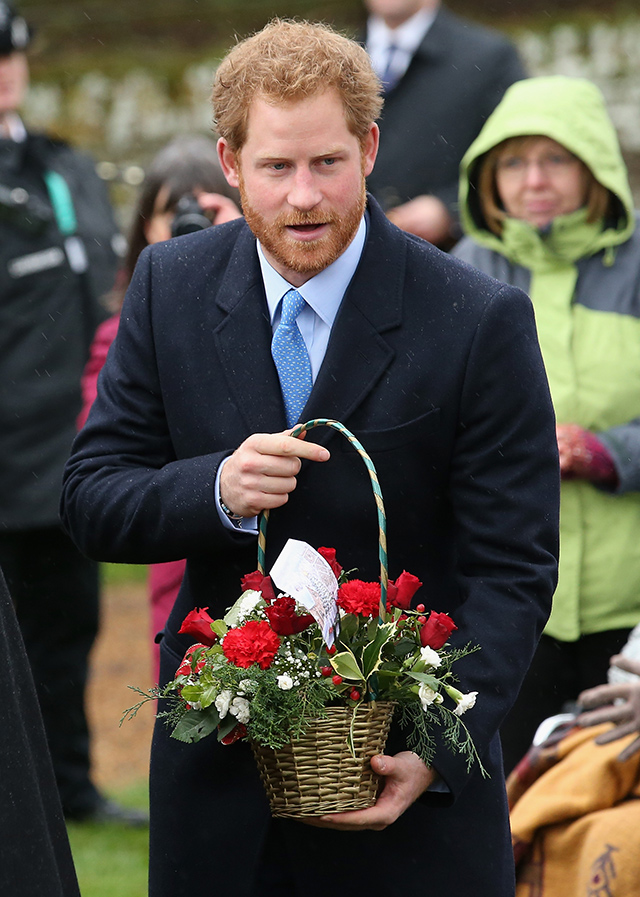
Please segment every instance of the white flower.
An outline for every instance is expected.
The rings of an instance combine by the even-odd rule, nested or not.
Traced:
[[[220,692],[215,700],[215,705],[221,720],[225,717],[229,711],[233,695],[232,691],[227,689]]]
[[[237,694],[240,695],[251,694],[255,689],[255,685],[253,681],[249,679],[244,679],[239,682],[238,686],[238,690]]]
[[[249,722],[250,716],[250,706],[248,701],[242,697],[235,697],[229,709],[229,713],[237,718],[238,722],[245,724]]]
[[[419,688],[418,695],[424,711],[426,711],[427,707],[433,703],[442,704],[443,697],[437,692],[424,683],[422,683]]]
[[[254,590],[247,590],[240,598],[238,609],[238,614],[239,618],[244,618],[250,615],[257,605],[262,599],[262,593]]]
[[[197,710],[201,710],[202,708],[201,702],[197,701],[199,702],[186,702],[188,706],[192,709]]]
[[[278,676],[277,677],[277,683],[279,688],[283,690],[290,690],[293,686],[293,679],[287,674],[283,674]]]
[[[460,716],[475,705],[478,692],[473,691],[462,695],[454,711],[454,715]]]
[[[426,664],[434,669],[440,667],[442,662],[440,657],[436,651],[428,646],[426,646],[421,649],[421,658]]]

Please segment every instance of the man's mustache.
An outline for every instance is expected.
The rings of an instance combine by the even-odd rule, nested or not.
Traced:
[[[277,217],[275,222],[277,226],[284,227],[288,227],[318,225],[333,223],[335,219],[333,215],[321,215],[317,213],[305,213],[291,214],[287,213]]]

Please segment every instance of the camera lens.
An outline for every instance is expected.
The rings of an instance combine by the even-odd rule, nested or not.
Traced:
[[[175,214],[172,224],[171,233],[173,237],[195,232],[202,230],[212,225],[212,221],[207,217],[195,196],[190,194],[181,197],[176,205]]]

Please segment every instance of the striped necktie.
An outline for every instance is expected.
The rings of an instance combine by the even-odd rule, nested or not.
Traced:
[[[281,319],[272,339],[272,356],[278,372],[286,413],[287,424],[290,428],[298,422],[312,388],[312,376],[310,360],[305,343],[296,322],[298,316],[306,304],[304,299],[300,293],[292,289],[285,294],[282,301]]]

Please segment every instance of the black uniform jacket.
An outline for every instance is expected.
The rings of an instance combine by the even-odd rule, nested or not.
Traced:
[[[0,527],[6,531],[58,525],[58,506],[62,471],[76,431],[76,419],[81,407],[80,381],[95,327],[108,313],[100,300],[113,285],[117,260],[113,243],[117,232],[105,187],[98,177],[91,159],[66,145],[40,134],[28,134],[24,142],[0,139],[0,459]],[[76,227],[70,241],[60,230],[43,177],[50,170],[63,177],[71,196]],[[15,202],[13,198],[28,195],[28,201]]]

